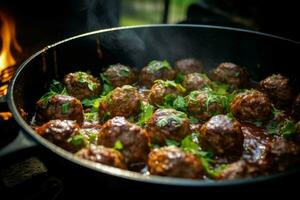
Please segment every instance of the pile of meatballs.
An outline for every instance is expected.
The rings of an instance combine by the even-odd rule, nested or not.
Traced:
[[[273,74],[258,82],[252,81],[249,72],[244,68],[229,62],[222,63],[212,70],[205,73],[202,61],[194,58],[186,58],[175,62],[173,67],[166,61],[152,61],[140,70],[121,64],[110,65],[99,75],[79,71],[67,74],[60,82],[64,92],[57,92],[40,99],[36,103],[37,107],[32,126],[38,134],[60,147],[75,154],[78,158],[90,160],[95,165],[101,164],[151,175],[196,179],[214,179],[219,180],[244,178],[270,174],[297,166],[300,158],[300,95],[297,96],[297,89],[292,87],[289,78],[279,74]],[[214,175],[210,174],[207,165],[198,153],[184,149],[180,144],[193,133],[193,143],[198,145],[196,151],[210,153],[210,171],[220,166],[225,166]],[[165,103],[171,98],[181,105],[176,107]],[[226,87],[221,92],[219,86]]]

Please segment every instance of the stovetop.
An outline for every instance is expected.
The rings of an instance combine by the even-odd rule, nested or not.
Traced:
[[[59,199],[57,200],[82,197],[86,199],[88,197],[111,195],[135,195],[139,193],[147,194],[147,197],[153,196],[154,197],[161,193],[165,193],[169,195],[185,194],[190,195],[191,193],[218,196],[244,194],[256,196],[257,192],[270,196],[279,194],[292,195],[297,192],[298,185],[297,183],[300,177],[300,173],[296,173],[282,178],[270,181],[251,184],[217,188],[201,188],[171,187],[156,185],[148,185],[141,183],[125,180],[110,176],[103,176],[77,166],[57,156],[45,148],[38,145],[27,138],[26,134],[19,130],[18,125],[13,121],[0,122],[1,140],[8,143],[0,145],[0,191],[1,199]]]

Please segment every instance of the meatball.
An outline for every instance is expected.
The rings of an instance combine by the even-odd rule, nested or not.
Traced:
[[[211,83],[210,79],[204,74],[196,73],[191,73],[193,74],[189,74],[185,75],[183,80],[182,84],[187,90],[188,91],[200,90],[204,88],[205,87],[209,86]]]
[[[71,136],[79,135],[80,126],[74,121],[70,120],[52,120],[48,122],[37,128],[36,127],[36,132],[43,137],[55,144],[67,150],[72,152],[76,152],[79,149],[85,145],[82,143],[74,143],[70,141]]]
[[[243,143],[244,137],[242,132],[240,123],[236,120],[230,118],[225,115],[216,115],[203,125],[200,130],[200,136],[201,140],[200,141],[201,147],[205,150],[211,151],[216,155],[237,157],[242,155],[243,149]]]
[[[149,102],[153,104],[157,104],[159,105],[164,103],[165,99],[165,97],[170,96],[175,97],[179,95],[183,95],[186,90],[181,85],[176,83],[173,81],[169,81],[157,80],[153,86],[152,85],[151,90],[148,96],[149,98]]]
[[[174,79],[175,75],[175,72],[167,61],[153,61],[151,62],[141,70],[140,77],[140,83],[145,86],[149,88],[151,87],[155,80],[159,79],[166,80],[170,80]]]
[[[45,122],[55,119],[64,119],[73,120],[78,121],[76,122],[80,124],[83,122],[84,116],[83,112],[83,108],[80,101],[74,97],[65,95],[56,95],[49,97],[49,99],[40,99],[37,103],[37,107],[36,118],[38,123]]]
[[[247,71],[243,68],[233,63],[225,62],[226,63],[221,63],[212,73],[212,78],[213,80],[228,84],[234,89],[238,89],[242,87],[245,87],[249,82],[249,75]]]
[[[174,146],[168,146],[170,147],[165,147],[157,149],[152,150],[149,155],[148,164],[149,169],[150,173],[154,175],[165,176],[185,178],[195,179],[196,178],[201,178],[203,175],[203,168],[202,164],[198,158],[191,153],[186,152],[179,148]]]
[[[126,166],[123,155],[118,151],[114,149],[101,146],[91,145],[87,147],[82,149],[78,152],[76,154],[78,157],[92,161],[103,164],[119,168],[124,169],[126,169]]]
[[[203,72],[203,63],[199,60],[192,58],[185,58],[187,59],[183,59],[176,61],[175,66],[175,68],[174,68],[177,73],[182,73],[180,74],[186,75],[192,73],[198,72],[199,73]]]
[[[105,77],[109,80],[112,85],[112,86],[116,87],[120,87],[120,86],[133,84],[136,80],[136,76],[133,70],[129,67],[118,63],[119,64],[111,65],[109,66],[107,70],[103,73]]]
[[[163,145],[165,144],[166,139],[170,139],[178,141],[182,140],[184,137],[190,133],[189,123],[189,119],[187,117],[185,113],[178,111],[174,109],[159,109],[155,111],[155,112],[147,123],[146,126],[147,131],[153,143]]]
[[[290,86],[288,78],[283,76],[280,74],[274,74],[270,76],[261,81],[260,84],[261,91],[267,94],[274,103],[278,106],[282,106],[286,105],[290,103],[293,97],[292,87]]]
[[[209,91],[193,91],[186,97],[185,98],[186,101],[189,114],[198,119],[202,121],[206,121],[207,120],[214,115],[223,113],[224,111],[223,105],[221,103],[222,97],[214,94],[214,98],[210,98],[208,97],[213,95],[208,92]]]
[[[125,86],[115,88],[115,89],[108,94],[104,100],[100,102],[99,109],[99,116],[103,118],[108,112],[110,117],[121,116],[128,117],[136,115],[139,112],[140,108],[140,96],[138,90],[134,87],[127,85],[123,85]]]
[[[148,135],[146,131],[140,127],[134,124],[129,122],[123,117],[115,117],[107,121],[103,126],[98,136],[98,144],[108,147],[114,147],[120,150],[124,156],[126,164],[131,164],[140,162],[144,162],[147,160],[147,156],[150,150],[149,143],[149,139]]]
[[[300,93],[294,101],[292,109],[292,115],[294,119],[299,120],[300,120]]]
[[[254,90],[248,90],[236,96],[231,103],[230,108],[231,111],[234,116],[240,120],[249,121],[265,120],[266,119],[271,115],[272,111],[272,106],[270,101],[267,95],[261,92]]]
[[[256,165],[252,164],[249,163],[243,160],[241,160],[236,162],[235,162],[228,165],[221,173],[218,178],[219,179],[228,179],[226,180],[238,179],[256,176],[260,174],[261,173],[259,169]]]
[[[67,74],[64,78],[64,83],[66,87],[68,94],[75,97],[80,100],[86,98],[88,99],[100,95],[101,89],[101,85],[98,79],[87,73],[83,72],[74,72],[76,73],[71,73]]]

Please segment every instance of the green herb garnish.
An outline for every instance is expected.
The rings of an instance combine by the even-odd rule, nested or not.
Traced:
[[[105,95],[106,95],[114,89],[114,88],[108,78],[102,73],[100,73],[100,77],[102,81],[103,85],[102,96]]]
[[[186,118],[187,120],[187,115],[185,113],[178,111],[175,113],[171,113],[170,115],[164,116],[159,117],[158,122],[157,120],[156,125],[160,127],[164,127],[168,125],[168,124],[175,123],[175,127],[177,127],[181,126],[181,125]]]
[[[85,143],[84,136],[80,134],[79,135],[75,135],[70,137],[67,141],[68,142],[74,146],[79,149],[80,148],[84,147],[86,145]]]
[[[183,111],[187,111],[187,104],[184,98],[185,97],[179,96],[177,96],[173,103],[173,108],[177,110]]]
[[[97,83],[93,82],[90,77],[91,77],[88,73],[84,72],[76,72],[75,74],[79,82],[84,83],[86,83],[87,84],[89,89],[92,91],[94,91],[97,87]]]
[[[49,88],[49,92],[48,92],[41,97],[40,100],[40,102],[41,100],[44,108],[46,108],[47,107],[50,100],[53,96],[61,94],[59,95],[68,95],[66,88],[58,81],[54,80],[53,79],[52,83]]]
[[[124,147],[123,146],[122,142],[119,140],[117,140],[114,144],[114,149],[119,150],[123,150]]]
[[[183,82],[184,78],[184,74],[182,72],[178,72],[180,73],[177,73],[175,80],[175,83],[177,83],[181,84]]]
[[[175,140],[167,139],[165,139],[165,142],[167,146],[179,146],[180,144],[181,143]]]
[[[62,114],[67,114],[69,109],[69,103],[63,103],[61,107]]]
[[[162,80],[158,79],[160,80],[155,80],[154,83],[158,83],[164,85],[165,87],[174,88],[178,90],[179,92],[184,93],[186,92],[186,90],[182,85],[177,83],[173,81],[167,80],[163,81],[165,80]]]
[[[171,66],[168,61],[164,60],[165,61],[160,61],[155,60],[151,61],[148,65],[148,68],[152,71],[154,72],[159,71],[163,69],[172,69]]]
[[[154,106],[153,106],[150,104],[143,101],[142,101],[140,105],[141,107],[141,111],[138,122],[137,123],[138,125],[143,126],[147,123],[148,120],[152,117],[154,110]]]
[[[276,122],[278,121],[273,121],[269,124],[268,124],[266,128],[267,128],[268,133],[274,135],[280,135],[286,138],[289,138],[293,136],[296,132],[296,123],[293,121],[289,119],[285,119],[284,121]]]

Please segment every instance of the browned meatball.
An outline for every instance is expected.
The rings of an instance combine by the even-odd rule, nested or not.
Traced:
[[[116,87],[120,87],[120,86],[133,84],[136,80],[136,76],[133,70],[129,67],[118,63],[119,64],[111,65],[109,66],[107,70],[103,73],[105,77],[109,80],[112,85],[112,86]]]
[[[206,91],[193,91],[186,97],[185,98],[186,101],[188,106],[188,110],[189,114],[198,119],[202,121],[206,121],[207,120],[214,115],[223,113],[224,111],[223,105],[220,103],[222,97],[215,95],[215,98],[209,98],[209,93]]]
[[[123,155],[124,155],[126,163],[131,164],[139,162],[144,162],[147,160],[147,156],[150,150],[149,145],[149,139],[148,135],[146,131],[140,127],[127,121],[124,117],[115,117],[107,121],[103,126],[101,131],[98,136],[98,144],[108,147],[114,147],[120,150]]]
[[[175,72],[167,61],[153,61],[151,62],[141,70],[140,77],[140,84],[145,86],[149,88],[151,87],[155,80],[159,79],[166,80],[170,80],[174,79],[175,75]]]
[[[66,119],[78,121],[76,122],[80,124],[83,122],[84,116],[83,112],[83,108],[80,101],[74,97],[65,95],[55,95],[51,97],[49,97],[51,98],[46,100],[44,99],[40,99],[37,103],[37,107],[36,118],[38,123],[42,122],[46,122],[53,119]]]
[[[201,147],[205,150],[212,151],[215,155],[236,156],[241,156],[243,149],[243,143],[244,137],[242,132],[240,123],[236,119],[231,119],[225,115],[216,115],[203,125],[200,130],[200,138]]]
[[[153,104],[159,104],[157,105],[163,104],[166,96],[171,95],[175,97],[179,95],[183,95],[184,94],[186,90],[181,85],[176,83],[173,81],[168,81],[170,80],[165,81],[161,80],[157,80],[153,86],[152,85],[151,90],[148,96],[149,98],[149,102]]]
[[[99,113],[100,117],[101,117],[105,116],[108,112],[110,117],[119,116],[129,117],[135,115],[139,112],[140,108],[140,96],[138,90],[134,87],[127,85],[123,85],[125,86],[115,88],[115,89],[106,96],[105,100],[101,101],[100,104],[99,109]]]
[[[165,147],[157,149],[152,150],[149,155],[148,164],[149,169],[150,173],[154,175],[165,176],[185,178],[195,179],[196,178],[201,178],[203,175],[203,168],[201,163],[199,159],[191,153],[186,152],[179,148],[174,146],[168,146],[170,147]]]
[[[126,169],[126,166],[123,155],[118,151],[114,149],[105,147],[103,146],[90,145],[87,147],[82,149],[78,152],[76,154],[78,157],[92,161],[103,164],[119,168],[124,169]]]
[[[174,68],[177,73],[183,73],[181,74],[186,75],[188,74],[197,72],[199,73],[203,72],[203,63],[201,61],[194,58],[185,58],[187,59],[183,59],[176,61],[175,66],[175,68]]]
[[[69,141],[69,140],[72,136],[79,135],[80,126],[74,121],[70,120],[52,120],[48,122],[37,128],[36,129],[37,133],[53,143],[69,151],[74,152],[76,151],[84,145],[82,144],[77,145]]]
[[[182,140],[184,137],[190,133],[189,123],[189,119],[187,117],[185,113],[178,111],[174,109],[159,109],[155,111],[155,112],[147,123],[146,125],[147,131],[150,137],[152,142],[156,144],[161,144],[161,145],[165,144],[166,139],[170,139],[178,141]]]
[[[204,74],[196,73],[193,73],[185,75],[183,80],[182,84],[187,90],[188,91],[200,90],[204,88],[205,87],[209,86],[211,83],[210,79]]]
[[[292,109],[292,114],[293,118],[297,119],[295,120],[300,120],[300,93],[294,101]]]
[[[249,75],[247,71],[243,68],[233,63],[225,62],[226,63],[221,63],[212,73],[212,78],[213,80],[228,84],[233,88],[236,89],[240,89],[238,88],[244,87],[248,84],[249,80]]]
[[[250,177],[256,176],[260,174],[259,168],[255,165],[247,162],[243,160],[239,160],[239,161],[229,164],[219,176],[218,179],[224,179],[228,180],[245,178]]]
[[[101,90],[101,85],[98,79],[87,73],[83,72],[74,72],[76,73],[71,73],[67,74],[64,78],[64,83],[66,86],[67,91],[69,95],[73,96],[80,100],[87,98],[87,99],[98,96],[100,94]]]
[[[271,115],[272,109],[271,103],[267,95],[261,92],[254,90],[248,90],[236,96],[231,103],[230,109],[233,115],[240,120],[244,120],[246,121],[251,120],[255,121],[260,120],[264,120],[268,118]]]
[[[270,98],[276,105],[281,106],[288,104],[289,104],[293,97],[292,87],[290,86],[288,78],[283,76],[280,74],[274,74],[266,78],[260,82],[260,87],[262,91],[263,92],[267,94]]]

